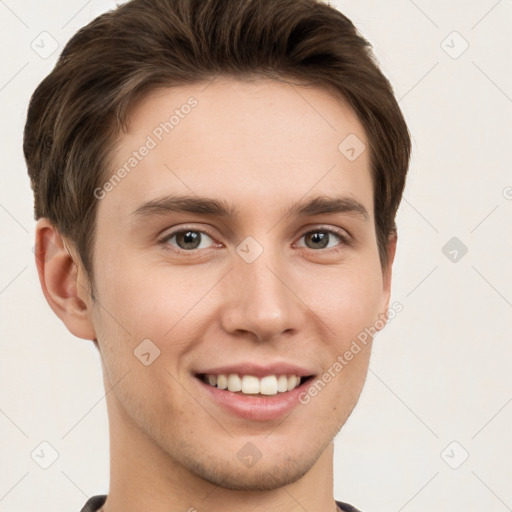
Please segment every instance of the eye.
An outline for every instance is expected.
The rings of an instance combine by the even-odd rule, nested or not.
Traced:
[[[191,229],[180,229],[182,230],[175,231],[165,236],[160,242],[165,245],[170,245],[176,247],[180,250],[186,251],[190,251],[209,248],[208,242],[213,242],[213,239],[208,234],[203,231]]]
[[[335,248],[338,250],[344,245],[349,245],[347,237],[331,229],[319,229],[312,231],[310,231],[302,235],[305,241],[305,245],[301,245],[301,247],[306,247],[310,249],[330,249]]]
[[[213,238],[204,231],[190,228],[183,228],[165,235],[159,242],[165,249],[188,252],[210,248],[216,245],[221,246],[215,242]],[[305,247],[309,249],[318,250],[330,249],[335,251],[340,250],[345,246],[351,245],[348,237],[343,234],[332,229],[316,229],[303,234],[300,238],[306,240],[304,245],[299,244],[299,247]]]

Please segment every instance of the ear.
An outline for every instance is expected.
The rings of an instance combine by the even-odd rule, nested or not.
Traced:
[[[63,322],[71,333],[79,338],[95,340],[96,334],[91,319],[91,313],[92,301],[88,281],[77,256],[72,256],[65,244],[64,239],[48,219],[44,218],[38,221],[36,227],[36,241],[35,252],[36,264],[43,293],[50,307]]]
[[[394,260],[396,251],[397,241],[397,232],[395,231],[389,235],[388,239],[387,256],[387,263],[386,267],[382,269],[383,279],[383,288],[384,306],[379,316],[385,316],[387,322],[390,297],[391,293],[392,273],[392,267]]]

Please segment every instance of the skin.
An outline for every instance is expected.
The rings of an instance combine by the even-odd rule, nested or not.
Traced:
[[[380,267],[373,213],[373,192],[368,150],[351,163],[337,148],[348,134],[355,134],[369,147],[363,127],[349,106],[323,89],[294,86],[262,78],[252,82],[228,79],[154,91],[132,107],[128,132],[121,134],[113,155],[112,172],[122,166],[153,130],[192,95],[199,103],[115,188],[99,201],[93,260],[95,300],[91,299],[86,276],[73,249],[45,218],[37,222],[38,266],[42,288],[51,307],[75,336],[97,341],[101,355],[110,428],[111,480],[106,512],[209,510],[333,512],[333,439],[354,408],[366,379],[371,341],[307,405],[298,405],[286,418],[270,421],[247,421],[220,409],[200,388],[193,370],[246,361],[282,360],[305,366],[321,376],[350,346],[359,333],[387,313],[396,236],[390,238],[388,268]],[[161,216],[135,218],[131,213],[147,201],[178,192],[229,201],[240,211],[233,220],[196,214],[169,212]],[[351,212],[284,218],[282,209],[299,200],[336,194],[350,196],[366,207],[368,220]],[[176,238],[161,242],[163,236],[184,227],[205,232],[199,249],[188,249]],[[250,265],[236,253],[236,247],[249,235],[261,245],[263,253]],[[160,348],[160,357],[146,367],[132,353],[145,338]],[[236,454],[249,441],[258,448],[262,458],[251,468],[241,463]],[[332,234],[326,249],[305,234],[339,230],[349,241],[348,245]]]

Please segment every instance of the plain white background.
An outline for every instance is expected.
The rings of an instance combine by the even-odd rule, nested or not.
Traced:
[[[512,4],[511,0],[389,1],[344,0],[330,3],[346,14],[372,43],[382,68],[393,84],[413,137],[414,151],[404,199],[398,214],[399,242],[395,264],[392,300],[401,302],[403,310],[376,339],[367,384],[354,413],[336,439],[335,496],[368,512],[485,511],[512,511],[512,163]],[[0,50],[1,159],[0,216],[1,257],[0,274],[0,428],[1,436],[0,511],[79,511],[89,496],[108,492],[108,444],[106,409],[98,355],[90,342],[74,338],[51,312],[40,290],[32,251],[34,229],[32,198],[21,149],[26,108],[31,93],[53,66],[57,56],[71,35],[95,16],[115,5],[114,1],[54,0],[45,2],[2,0],[0,4]],[[59,455],[47,470],[39,466],[52,461],[52,449]],[[45,453],[44,462],[35,455]]]

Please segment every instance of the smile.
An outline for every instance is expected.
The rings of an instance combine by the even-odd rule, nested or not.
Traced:
[[[235,372],[230,374],[200,374],[199,377],[203,382],[219,389],[246,395],[261,395],[270,396],[291,391],[298,387],[307,378],[302,378],[297,375],[267,375],[260,378],[253,375],[240,375]]]
[[[286,416],[291,413],[293,409],[304,406],[299,399],[314,378],[313,374],[307,375],[304,371],[302,376],[292,373],[283,373],[277,372],[273,374],[259,371],[258,377],[249,373],[220,372],[216,373],[195,373],[195,380],[198,384],[200,394],[207,401],[213,404],[225,413],[247,420],[259,422],[277,420]]]

